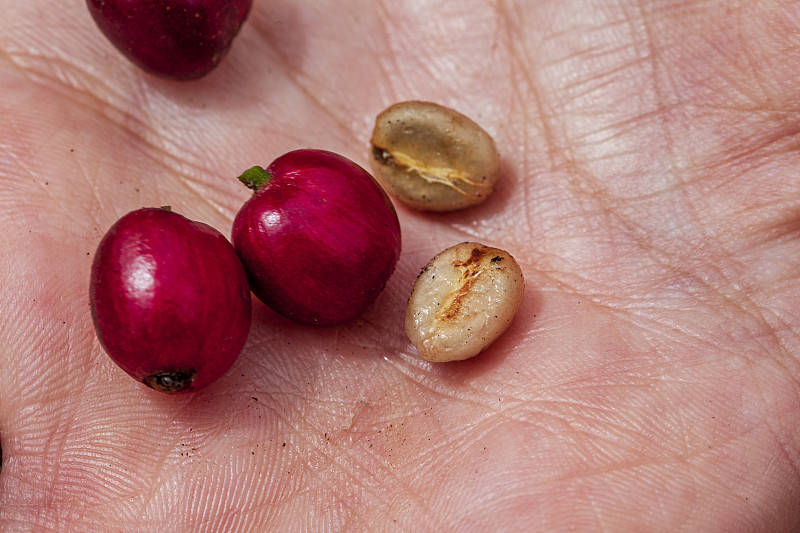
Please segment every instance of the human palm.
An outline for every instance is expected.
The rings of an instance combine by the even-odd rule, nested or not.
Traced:
[[[338,3],[258,0],[230,54],[216,71],[196,83],[165,82],[137,71],[103,40],[81,3],[2,1],[0,76],[0,186],[3,226],[0,380],[0,530],[119,531],[378,531],[792,531],[800,526],[800,427],[797,422],[800,339],[800,183],[797,178],[800,2],[577,1]],[[245,350],[227,375],[200,393],[165,396],[133,382],[103,354],[92,329],[88,306],[89,267],[98,239],[119,216],[138,207],[163,205],[228,233],[235,212],[249,194],[235,179],[238,172],[301,146],[334,150],[366,166],[373,117],[390,103],[412,98],[435,101],[464,112],[494,135],[504,163],[497,191],[484,205],[460,213],[430,216],[398,206],[404,248],[397,270],[374,306],[352,325],[318,329],[289,322],[254,300],[254,321]],[[403,307],[418,269],[440,250],[469,239],[509,250],[526,275],[525,302],[508,332],[476,360],[436,365],[419,360],[403,331]]]

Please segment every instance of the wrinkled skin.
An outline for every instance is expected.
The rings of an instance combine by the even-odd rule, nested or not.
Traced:
[[[80,4],[3,0],[0,22],[0,178],[2,226],[0,345],[0,529],[130,531],[312,530],[727,531],[794,531],[800,526],[800,363],[800,202],[797,80],[800,75],[800,2],[794,0],[457,2],[257,2],[233,49],[221,66],[197,84],[175,84],[150,77],[92,42],[93,22]],[[227,233],[236,210],[249,195],[234,178],[240,170],[304,145],[335,150],[365,166],[373,116],[392,102],[410,97],[439,101],[469,115],[495,136],[504,171],[493,198],[473,210],[437,217],[398,207],[405,243],[398,269],[377,302],[356,325],[318,330],[290,323],[256,303],[253,328],[242,356],[224,378],[194,396],[166,397],[134,383],[103,354],[93,334],[86,296],[91,252],[109,224],[134,207],[168,204]],[[477,240],[509,250],[521,264],[528,284],[520,314],[502,339],[475,360],[443,366],[418,361],[402,331],[403,305],[418,269],[438,251],[463,240]]]

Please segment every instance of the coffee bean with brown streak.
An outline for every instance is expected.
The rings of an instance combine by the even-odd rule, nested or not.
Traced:
[[[414,283],[405,316],[406,333],[422,357],[430,361],[443,362],[467,359],[478,355],[502,335],[510,325],[521,304],[524,287],[524,277],[518,264],[508,252],[473,242],[465,242],[447,249],[432,259],[424,268]]]

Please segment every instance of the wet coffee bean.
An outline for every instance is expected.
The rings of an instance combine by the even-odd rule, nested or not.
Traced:
[[[492,192],[499,173],[499,156],[493,139],[484,129],[467,117],[449,108],[431,102],[407,101],[390,106],[377,117],[371,140],[371,165],[377,178],[393,196],[413,208],[426,211],[452,211],[483,203]]]

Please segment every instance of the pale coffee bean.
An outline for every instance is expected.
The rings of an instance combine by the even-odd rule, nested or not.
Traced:
[[[442,362],[469,359],[485,349],[504,333],[511,323],[521,304],[524,286],[523,274],[515,259],[506,251],[473,242],[465,242],[447,249],[436,256],[426,265],[414,283],[405,316],[405,327],[407,335],[421,356],[429,361]]]
[[[493,139],[484,129],[467,117],[449,108],[431,102],[407,101],[390,106],[377,117],[371,140],[371,166],[377,178],[393,196],[415,209],[430,211],[449,211],[461,209],[483,202],[492,192],[499,173],[500,159]]]

